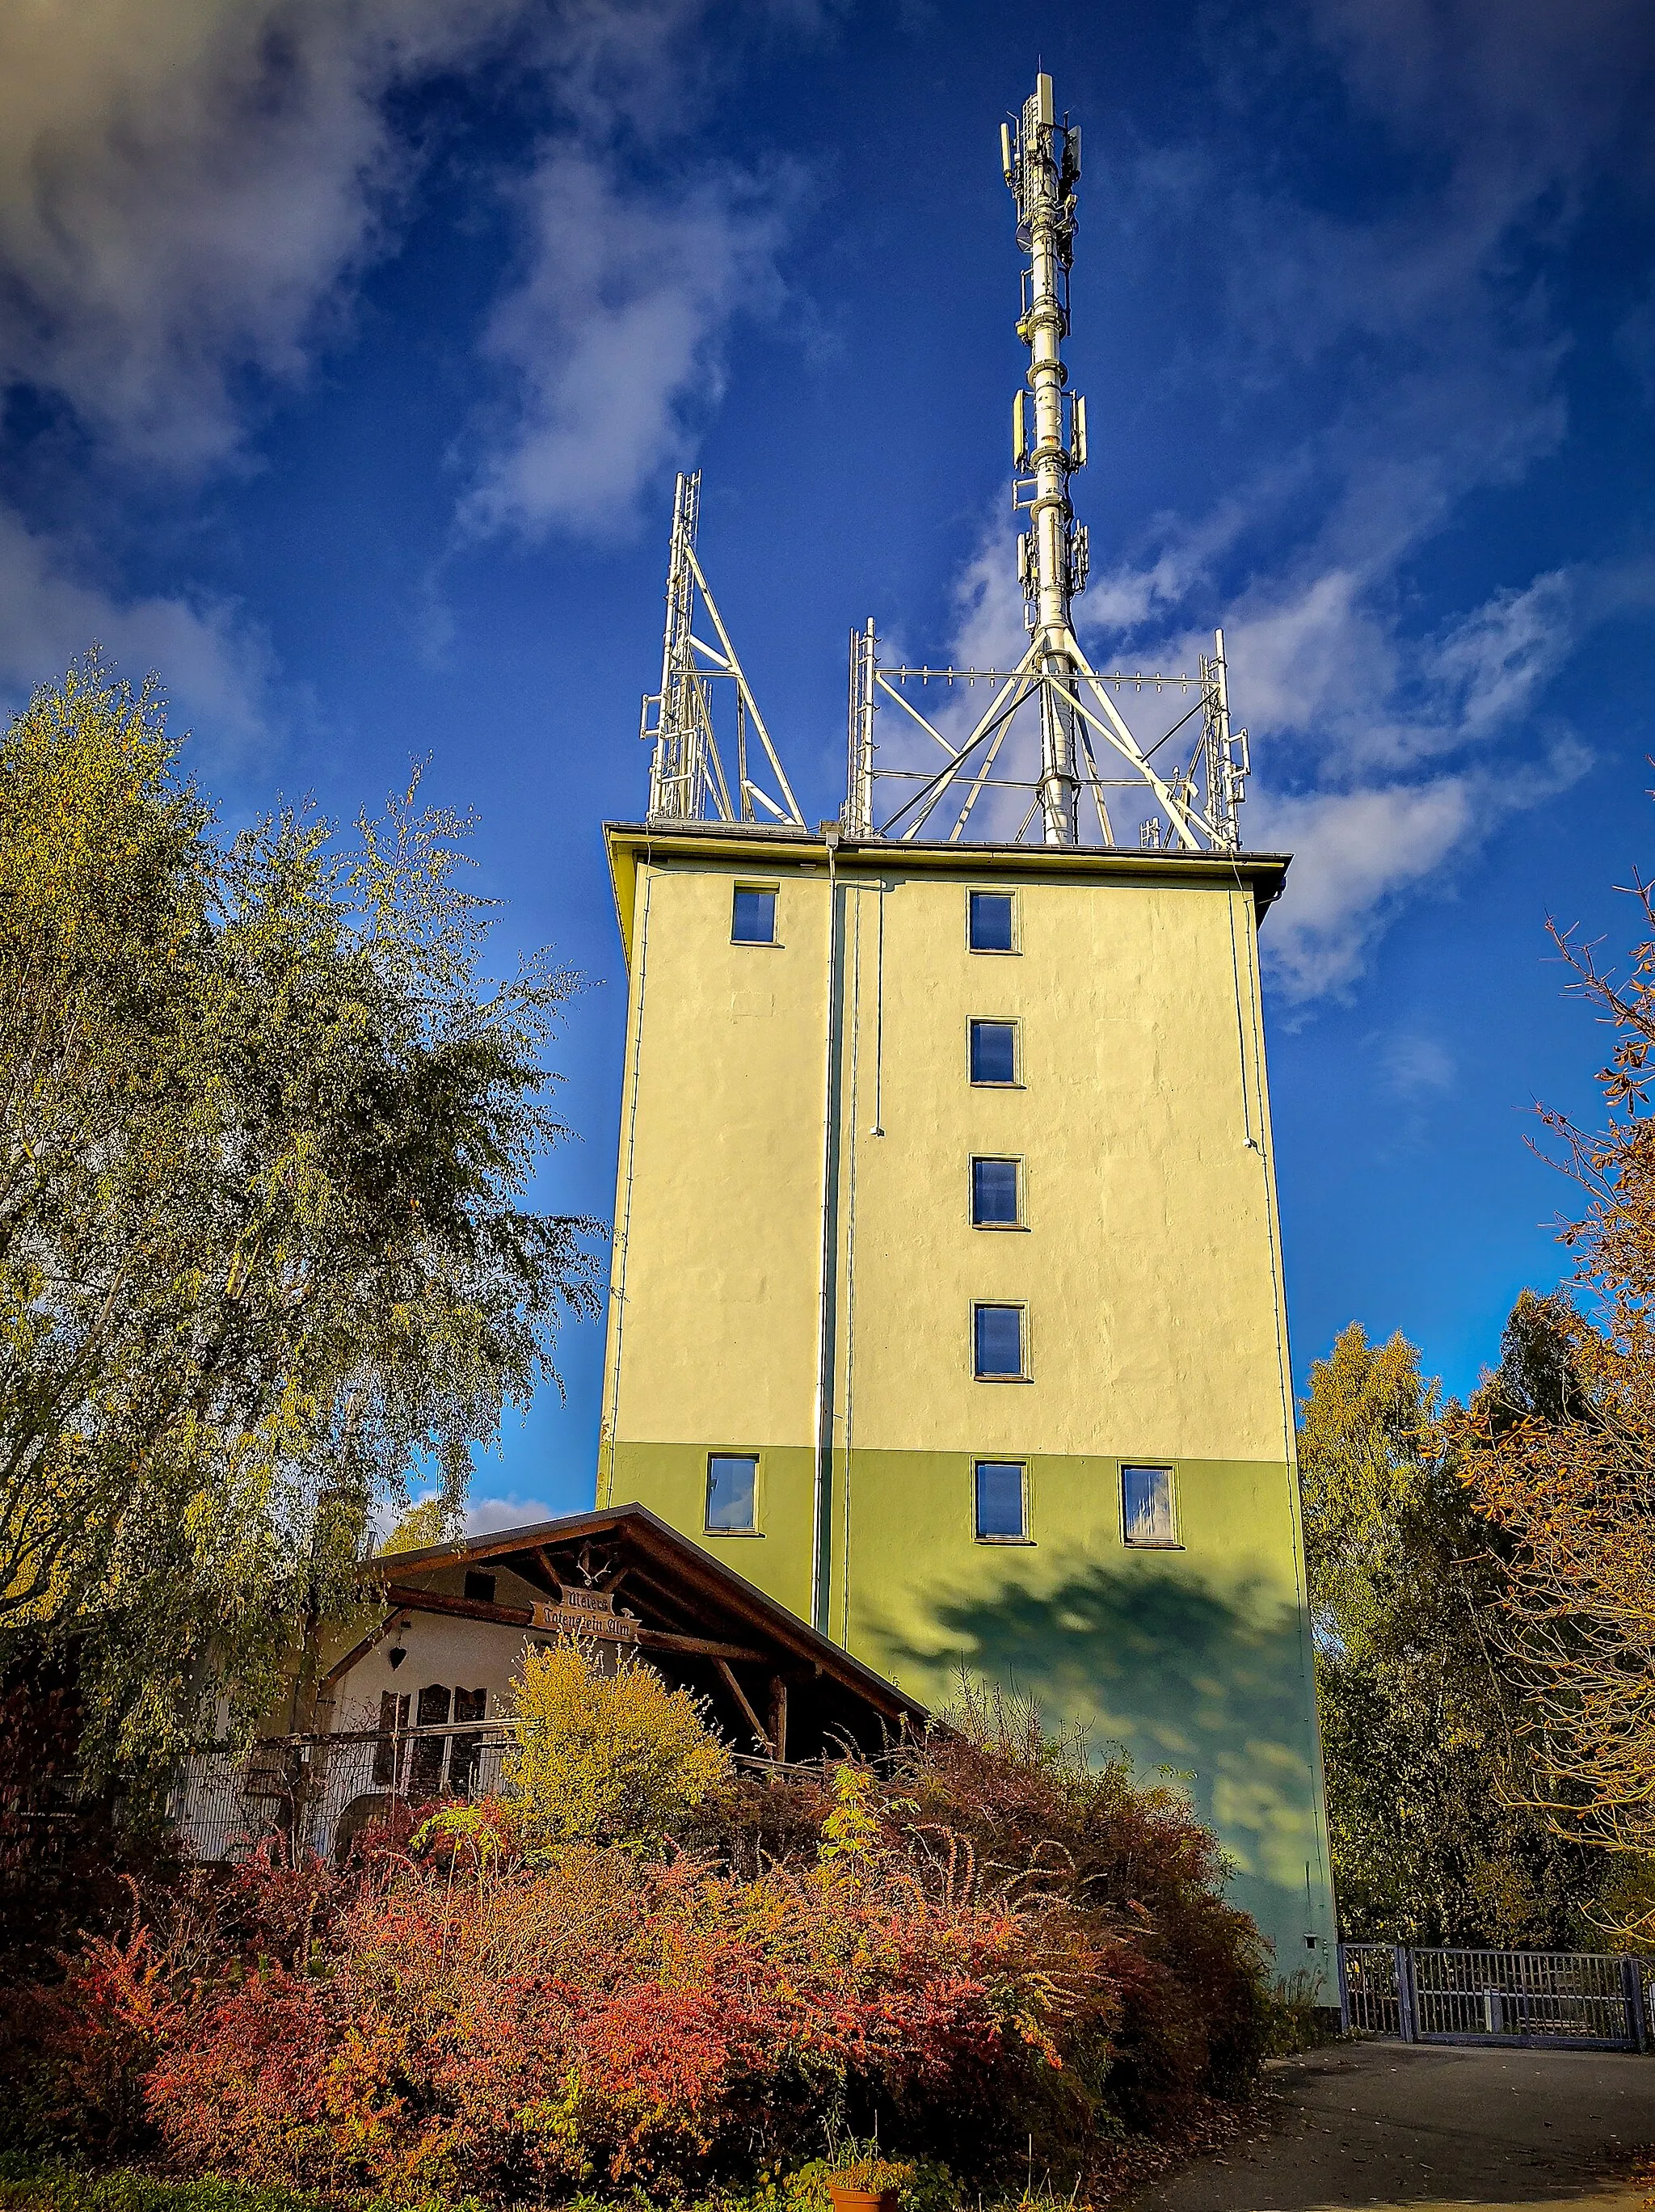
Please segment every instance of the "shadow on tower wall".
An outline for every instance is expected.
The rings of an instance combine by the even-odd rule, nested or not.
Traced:
[[[1228,1893],[1275,1939],[1283,1967],[1294,1966],[1306,1924],[1307,1865],[1319,1867],[1316,1817],[1317,1768],[1307,1640],[1299,1608],[1260,1581],[1240,1581],[1222,1590],[1190,1569],[1138,1558],[1116,1567],[1073,1552],[1044,1559],[1035,1583],[1002,1571],[991,1591],[913,1588],[906,1623],[870,1623],[888,1669],[918,1693],[944,1704],[960,1673],[1009,1685],[1039,1705],[1047,1727],[1080,1724],[1094,1762],[1124,1750],[1144,1779],[1171,1768],[1203,1820],[1217,1831],[1235,1870]]]

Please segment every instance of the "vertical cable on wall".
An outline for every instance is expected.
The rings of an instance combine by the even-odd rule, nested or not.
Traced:
[[[840,831],[835,824],[823,832],[828,860],[828,896],[824,1028],[824,1088],[821,1205],[821,1212],[811,1562],[811,1626],[822,1634],[828,1633],[828,1583],[831,1579],[831,1516],[834,1417],[834,1315],[837,1235],[836,1182],[839,1027],[837,981],[839,935],[836,863]]]
[[[852,972],[849,1062],[849,1096],[843,1123],[849,1130],[849,1157],[845,1232],[846,1285],[844,1385],[844,1480],[840,1597],[841,1647],[848,1649],[848,1627],[854,1402],[853,1367],[855,1344],[855,1252],[859,1099],[858,1080],[863,885],[856,885],[855,921],[851,939]]]

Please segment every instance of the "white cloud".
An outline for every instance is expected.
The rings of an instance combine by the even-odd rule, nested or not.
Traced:
[[[704,172],[675,190],[643,193],[621,187],[610,158],[575,145],[553,144],[518,195],[531,242],[529,273],[497,307],[485,340],[484,353],[508,373],[513,398],[504,421],[497,422],[461,518],[477,534],[508,528],[533,535],[555,525],[607,537],[630,526],[638,493],[662,463],[688,455],[701,416],[719,401],[724,386],[724,343],[735,317],[772,313],[782,295],[774,258],[785,228],[788,181],[724,170]]]
[[[509,1498],[492,1497],[479,1498],[467,1506],[464,1522],[464,1534],[471,1537],[505,1529],[531,1525],[557,1517],[552,1506],[542,1499],[513,1496]]]
[[[706,167],[649,189],[620,182],[640,148],[659,155],[702,111],[714,82],[708,0],[23,0],[0,10],[0,389],[25,385],[73,414],[90,469],[187,483],[245,460],[250,429],[276,390],[301,384],[322,346],[344,331],[358,279],[390,246],[427,149],[396,125],[391,96],[439,73],[505,58],[538,87],[549,133],[530,178],[516,190],[527,272],[489,322],[484,351],[512,388],[481,440],[464,520],[470,529],[565,527],[599,535],[622,523],[638,489],[665,459],[682,455],[722,389],[724,339],[737,312],[766,313],[779,295],[773,258],[789,214],[790,180]],[[0,507],[0,680],[25,690],[96,637],[127,667],[160,664],[182,709],[233,742],[257,733],[269,670],[265,650],[229,610],[183,595],[128,601],[79,575],[74,544],[49,542]],[[808,38],[828,21],[818,0],[749,0],[744,27]]]
[[[1389,1089],[1405,1102],[1415,1103],[1430,1095],[1447,1095],[1455,1088],[1458,1071],[1453,1055],[1438,1041],[1419,1033],[1403,1030],[1394,1033],[1383,1042],[1379,1059]]]
[[[20,0],[0,14],[0,382],[25,380],[68,400],[90,429],[146,462],[191,471],[233,454],[242,439],[247,375],[291,382],[304,374],[318,334],[380,240],[390,198],[409,173],[409,153],[395,137],[384,103],[394,85],[475,54],[517,15],[524,0]]]
[[[722,395],[724,343],[736,316],[771,313],[781,294],[774,261],[795,197],[791,174],[757,177],[722,162],[661,178],[659,161],[703,112],[717,80],[703,0],[26,0],[0,13],[0,386],[25,383],[70,406],[100,454],[190,476],[238,458],[262,394],[303,380],[320,345],[343,328],[358,277],[386,246],[422,152],[393,125],[388,95],[438,71],[505,53],[538,85],[549,127],[531,177],[510,191],[523,227],[525,272],[490,319],[482,349],[508,390],[473,442],[474,478],[462,512],[467,530],[570,528],[602,536],[624,525],[637,489],[665,459],[686,456],[702,415]],[[743,29],[808,39],[832,13],[817,0],[751,0]]]
[[[1374,926],[1408,890],[1433,878],[1454,848],[1474,832],[1476,796],[1466,778],[1449,775],[1422,785],[1401,785],[1276,799],[1258,793],[1249,801],[1248,844],[1292,853],[1291,894],[1271,915],[1267,943],[1273,966],[1294,998],[1342,988],[1359,973],[1367,938]]]
[[[152,669],[163,672],[175,723],[191,727],[203,745],[234,755],[257,743],[264,735],[271,661],[266,640],[232,605],[179,596],[120,599],[72,575],[60,550],[30,534],[15,518],[0,508],[0,686],[15,707],[95,641],[122,675],[136,684]]]
[[[1249,797],[1246,842],[1257,848],[1292,853],[1288,895],[1272,913],[1264,944],[1273,972],[1289,1000],[1301,1001],[1325,994],[1345,995],[1362,971],[1374,937],[1409,894],[1435,895],[1451,880],[1453,865],[1474,854],[1506,817],[1556,797],[1585,773],[1591,757],[1577,741],[1556,739],[1544,757],[1496,773],[1482,769],[1411,781],[1282,795],[1264,787]]]

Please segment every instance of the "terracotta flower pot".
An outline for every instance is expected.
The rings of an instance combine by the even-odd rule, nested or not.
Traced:
[[[897,2190],[865,2191],[829,2183],[827,2190],[834,2212],[896,2212],[898,2193]]]

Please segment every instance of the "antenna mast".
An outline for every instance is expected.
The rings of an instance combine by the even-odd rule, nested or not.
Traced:
[[[1248,759],[1246,730],[1232,731],[1222,633],[1196,672],[1094,670],[1075,635],[1071,602],[1086,587],[1088,532],[1074,520],[1070,478],[1087,463],[1086,401],[1068,391],[1062,343],[1070,332],[1070,281],[1081,163],[1081,131],[1056,112],[1052,76],[1041,71],[1018,118],[1000,125],[1001,167],[1015,204],[1018,240],[1025,256],[1018,333],[1029,350],[1029,368],[1013,408],[1014,509],[1030,519],[1016,545],[1029,644],[1014,667],[881,666],[874,624],[852,633],[847,798],[840,819],[848,836],[912,840],[946,824],[948,842],[961,842],[985,793],[995,794],[988,811],[1003,820],[1009,799],[1028,805],[1009,842],[1021,844],[1035,826],[1048,846],[1078,843],[1082,802],[1104,848],[1120,844],[1116,824],[1143,849],[1236,850]],[[1141,745],[1119,704],[1122,690],[1155,700],[1197,694],[1167,728]],[[990,690],[985,708],[924,712],[913,695],[932,684]],[[1012,733],[1038,715],[1041,739],[1037,775],[1022,768]],[[901,709],[895,743],[882,747],[876,737],[876,714],[892,704]],[[1184,756],[1162,750],[1198,715]],[[913,750],[916,727],[944,757]],[[876,814],[876,799],[893,795],[900,801]]]
[[[1002,169],[1016,205],[1019,242],[1028,258],[1022,273],[1022,307],[1017,328],[1031,355],[1026,381],[1032,398],[1032,439],[1024,392],[1014,403],[1014,460],[1021,481],[1014,487],[1014,503],[1029,512],[1030,527],[1018,540],[1018,562],[1036,667],[1056,682],[1040,685],[1041,769],[1039,790],[1044,841],[1050,845],[1077,842],[1079,787],[1075,712],[1063,695],[1076,690],[1078,672],[1070,618],[1071,594],[1083,586],[1088,552],[1086,532],[1075,525],[1069,477],[1086,462],[1084,400],[1069,394],[1061,344],[1070,328],[1068,300],[1080,157],[1080,130],[1055,118],[1052,79],[1042,71],[1017,125],[1002,125]]]

